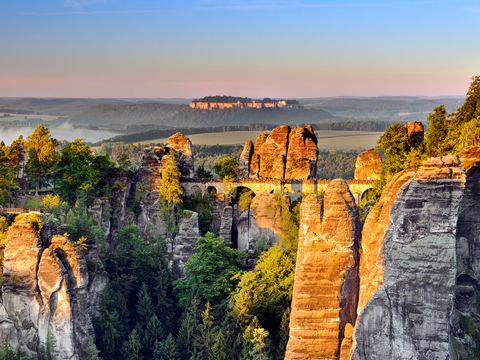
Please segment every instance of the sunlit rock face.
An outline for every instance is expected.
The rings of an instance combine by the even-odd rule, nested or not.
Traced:
[[[47,343],[55,344],[55,349],[60,359],[82,359],[86,356],[85,351],[88,340],[94,336],[91,318],[95,310],[99,294],[103,288],[104,282],[92,277],[92,284],[89,283],[89,276],[84,256],[66,237],[52,234],[48,224],[42,224],[46,220],[39,214],[31,213],[18,216],[15,223],[8,229],[4,252],[3,273],[4,280],[0,308],[0,338],[6,337],[14,348],[19,350],[30,356],[35,356],[38,352],[47,347]]]
[[[358,245],[360,227],[358,209],[346,183],[342,180],[333,180],[324,193],[323,201],[318,195],[308,195],[302,200],[297,260],[290,323],[290,336],[285,359],[347,359],[350,353],[352,329],[355,322],[359,283],[358,274]]]
[[[194,159],[192,149],[192,144],[189,138],[180,133],[176,133],[167,139],[166,147],[171,150],[173,149],[176,157],[177,163],[183,177],[190,178],[194,178]]]
[[[368,216],[363,230],[360,269],[360,299],[354,337],[356,343],[352,352],[352,359],[448,359],[450,355],[449,348],[450,315],[452,310],[457,272],[457,224],[460,204],[464,196],[465,174],[456,157],[430,158],[419,170],[399,174],[390,182],[379,203]]]
[[[271,132],[260,134],[256,140],[254,146],[250,140],[246,142],[240,158],[240,174],[242,177],[280,179],[306,179],[316,177],[317,153],[317,139],[311,125],[295,128],[285,125],[274,128]]]
[[[298,256],[292,306],[290,335],[286,359],[422,359],[478,359],[478,335],[480,331],[480,286],[480,244],[480,187],[480,147],[470,147],[461,152],[459,157],[445,156],[426,160],[419,169],[399,173],[387,184],[380,199],[367,216],[358,245],[358,288],[349,285],[346,298],[339,295],[337,283],[352,266],[348,261],[342,262],[350,252],[355,255],[355,245],[346,246],[327,259],[319,240],[337,242],[339,234],[350,229],[350,222],[335,225],[335,232],[325,233],[322,227],[327,213],[334,210],[327,200],[331,192],[327,189],[323,203],[312,195],[305,197],[302,203]],[[356,295],[359,299],[343,329],[341,311],[350,298],[353,303]],[[328,266],[338,262],[335,275]],[[334,299],[342,299],[336,308]]]
[[[359,154],[356,160],[354,178],[357,180],[379,180],[381,173],[381,158],[375,149],[370,149]]]

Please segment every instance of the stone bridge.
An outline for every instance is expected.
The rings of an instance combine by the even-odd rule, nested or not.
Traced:
[[[182,179],[181,185],[184,190],[185,194],[190,195],[196,192],[201,192],[202,194],[211,193],[215,193],[219,195],[224,195],[233,193],[236,189],[248,189],[256,194],[264,192],[268,192],[273,193],[277,192],[289,194],[293,200],[300,198],[303,194],[318,193],[322,193],[327,187],[331,180],[322,179],[310,180],[292,180],[292,181],[276,179],[253,179],[245,178],[233,181],[223,181],[212,179]],[[368,190],[372,189],[376,180],[346,180],[349,188],[358,205]]]

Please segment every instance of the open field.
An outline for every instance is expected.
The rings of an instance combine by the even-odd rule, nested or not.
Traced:
[[[319,140],[319,149],[353,150],[361,148],[364,149],[374,147],[376,142],[382,133],[378,132],[346,131],[328,130],[322,130],[317,132],[317,136]],[[263,131],[234,131],[230,132],[207,133],[188,135],[194,145],[236,145],[243,144],[248,139],[255,141],[256,137]],[[149,140],[140,142],[140,144],[163,143],[167,140],[164,138],[162,139]]]

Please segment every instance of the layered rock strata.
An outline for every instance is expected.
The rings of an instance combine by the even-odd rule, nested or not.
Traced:
[[[103,288],[100,283],[89,276],[84,256],[66,237],[58,235],[51,235],[51,229],[43,223],[45,219],[39,214],[31,213],[18,216],[15,222],[8,230],[5,243],[3,269],[3,282],[0,306],[0,338],[6,337],[12,346],[28,356],[35,356],[38,352],[46,349],[48,344],[55,344],[55,350],[60,359],[80,359],[85,358],[86,345],[94,336],[93,328],[91,320],[99,294]]]
[[[383,194],[378,207],[387,207],[379,212],[374,210],[369,214],[362,239],[362,254],[370,254],[361,261],[360,274],[361,289],[360,293],[359,316],[355,329],[355,346],[351,359],[447,359],[449,355],[449,318],[452,307],[456,273],[456,230],[459,206],[464,194],[465,177],[457,159],[453,157],[429,159],[418,171],[401,174],[391,181],[387,192]],[[379,236],[370,241],[369,236]]]
[[[355,322],[359,281],[358,276],[358,244],[360,227],[358,209],[346,183],[342,180],[334,180],[327,187],[323,200],[317,195],[307,195],[302,202],[297,261],[290,324],[290,336],[285,359],[347,359],[350,352],[352,329]]]
[[[286,359],[422,359],[471,359],[479,357],[480,313],[478,306],[480,302],[480,267],[478,263],[480,227],[479,215],[480,147],[470,147],[460,154],[460,158],[449,156],[428,159],[418,170],[401,172],[387,184],[380,199],[367,216],[360,239],[358,304],[353,311],[352,321],[339,330],[338,319],[330,313],[334,306],[325,306],[324,302],[333,292],[339,300],[338,286],[333,285],[331,279],[338,281],[332,274],[327,283],[323,279],[332,273],[325,269],[332,261],[318,257],[319,246],[312,239],[323,238],[337,244],[337,235],[346,225],[338,225],[334,233],[322,235],[322,212],[331,211],[326,199],[321,207],[311,194],[302,202],[299,246],[291,318],[290,338],[287,349]],[[335,253],[335,258],[342,259],[353,247]],[[348,265],[341,264],[337,269],[340,280]],[[348,294],[354,297],[356,292],[351,288]],[[332,344],[337,344],[337,352]]]

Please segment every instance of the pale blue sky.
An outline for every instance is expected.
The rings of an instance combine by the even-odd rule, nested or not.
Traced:
[[[102,0],[0,0],[0,96],[111,97],[195,97],[211,94],[226,94],[248,96],[300,97],[352,95],[464,95],[471,76],[480,73],[480,1],[350,0],[341,1],[323,0]]]

